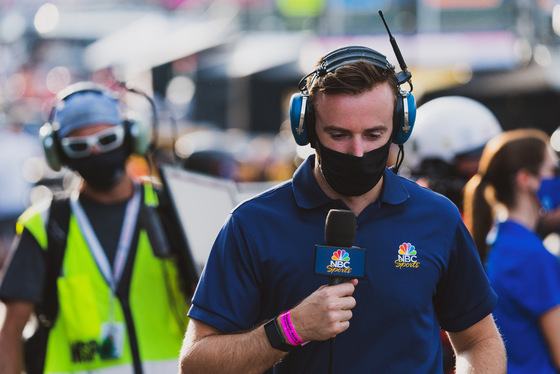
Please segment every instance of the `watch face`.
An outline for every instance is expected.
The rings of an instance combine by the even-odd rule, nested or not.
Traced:
[[[286,342],[276,320],[277,316],[268,321],[264,326],[265,332],[270,343],[273,348],[286,352],[293,350],[294,346]]]

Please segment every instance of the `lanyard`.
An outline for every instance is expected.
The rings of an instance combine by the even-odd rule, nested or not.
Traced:
[[[131,240],[133,235],[139,211],[141,194],[139,188],[135,188],[134,194],[127,204],[120,236],[112,270],[106,255],[99,241],[83,208],[79,202],[77,193],[72,195],[70,202],[71,207],[80,228],[90,249],[96,263],[106,281],[114,294],[116,290],[124,269],[130,249]]]

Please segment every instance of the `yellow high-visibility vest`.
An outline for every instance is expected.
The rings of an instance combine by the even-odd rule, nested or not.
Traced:
[[[128,291],[122,301],[114,295],[98,267],[75,218],[72,213],[69,223],[67,241],[60,275],[57,280],[59,305],[58,314],[50,331],[47,346],[44,373],[70,373],[83,372],[106,373],[135,373],[134,366],[140,364],[144,374],[177,372],[179,353],[187,322],[188,303],[180,290],[177,267],[172,260],[159,258],[154,255],[147,234],[142,227],[140,231],[135,252],[131,247],[133,266],[129,279],[121,279]],[[44,251],[48,248],[46,226],[49,204],[32,206],[20,218],[16,229],[20,234],[25,227],[35,238]],[[107,326],[114,327],[114,336],[120,341],[117,358],[101,357],[106,335]],[[157,197],[150,184],[146,184],[143,189],[144,205],[157,206]]]

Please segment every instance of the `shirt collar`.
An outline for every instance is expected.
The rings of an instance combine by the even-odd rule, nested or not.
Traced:
[[[396,205],[405,202],[410,196],[410,195],[402,179],[390,169],[386,167],[384,174],[384,184],[383,189],[381,195],[381,202]]]
[[[293,192],[298,206],[305,209],[311,209],[320,207],[329,203],[332,201],[320,188],[313,174],[313,168],[315,164],[315,155],[310,155],[298,168],[295,172],[293,178]]]
[[[304,209],[313,209],[333,202],[320,188],[313,174],[313,168],[315,164],[315,155],[310,155],[298,168],[295,172],[293,178],[293,190],[296,201],[299,206]],[[384,173],[384,184],[380,199],[382,203],[387,203],[395,205],[402,203],[407,200],[410,196],[405,186],[399,177],[393,172],[387,168]]]

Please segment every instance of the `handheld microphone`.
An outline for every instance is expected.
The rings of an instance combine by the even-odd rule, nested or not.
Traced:
[[[354,213],[349,210],[331,209],[327,215],[325,226],[325,244],[332,246],[351,247],[354,243],[356,231],[356,219]]]
[[[315,260],[315,274],[329,276],[329,286],[340,284],[345,277],[350,278],[364,278],[365,268],[365,249],[359,248],[353,246],[356,233],[356,218],[353,212],[349,210],[331,209],[327,215],[325,226],[325,241],[326,245],[316,245]],[[332,364],[334,353],[334,337],[329,339],[330,349],[329,368],[328,373],[332,373]]]
[[[329,285],[335,285],[341,283],[344,278],[363,278],[365,270],[365,249],[359,248],[353,246],[356,232],[356,218],[353,212],[349,210],[331,209],[327,216],[325,226],[325,245],[316,245],[315,262],[315,274],[329,276]]]

